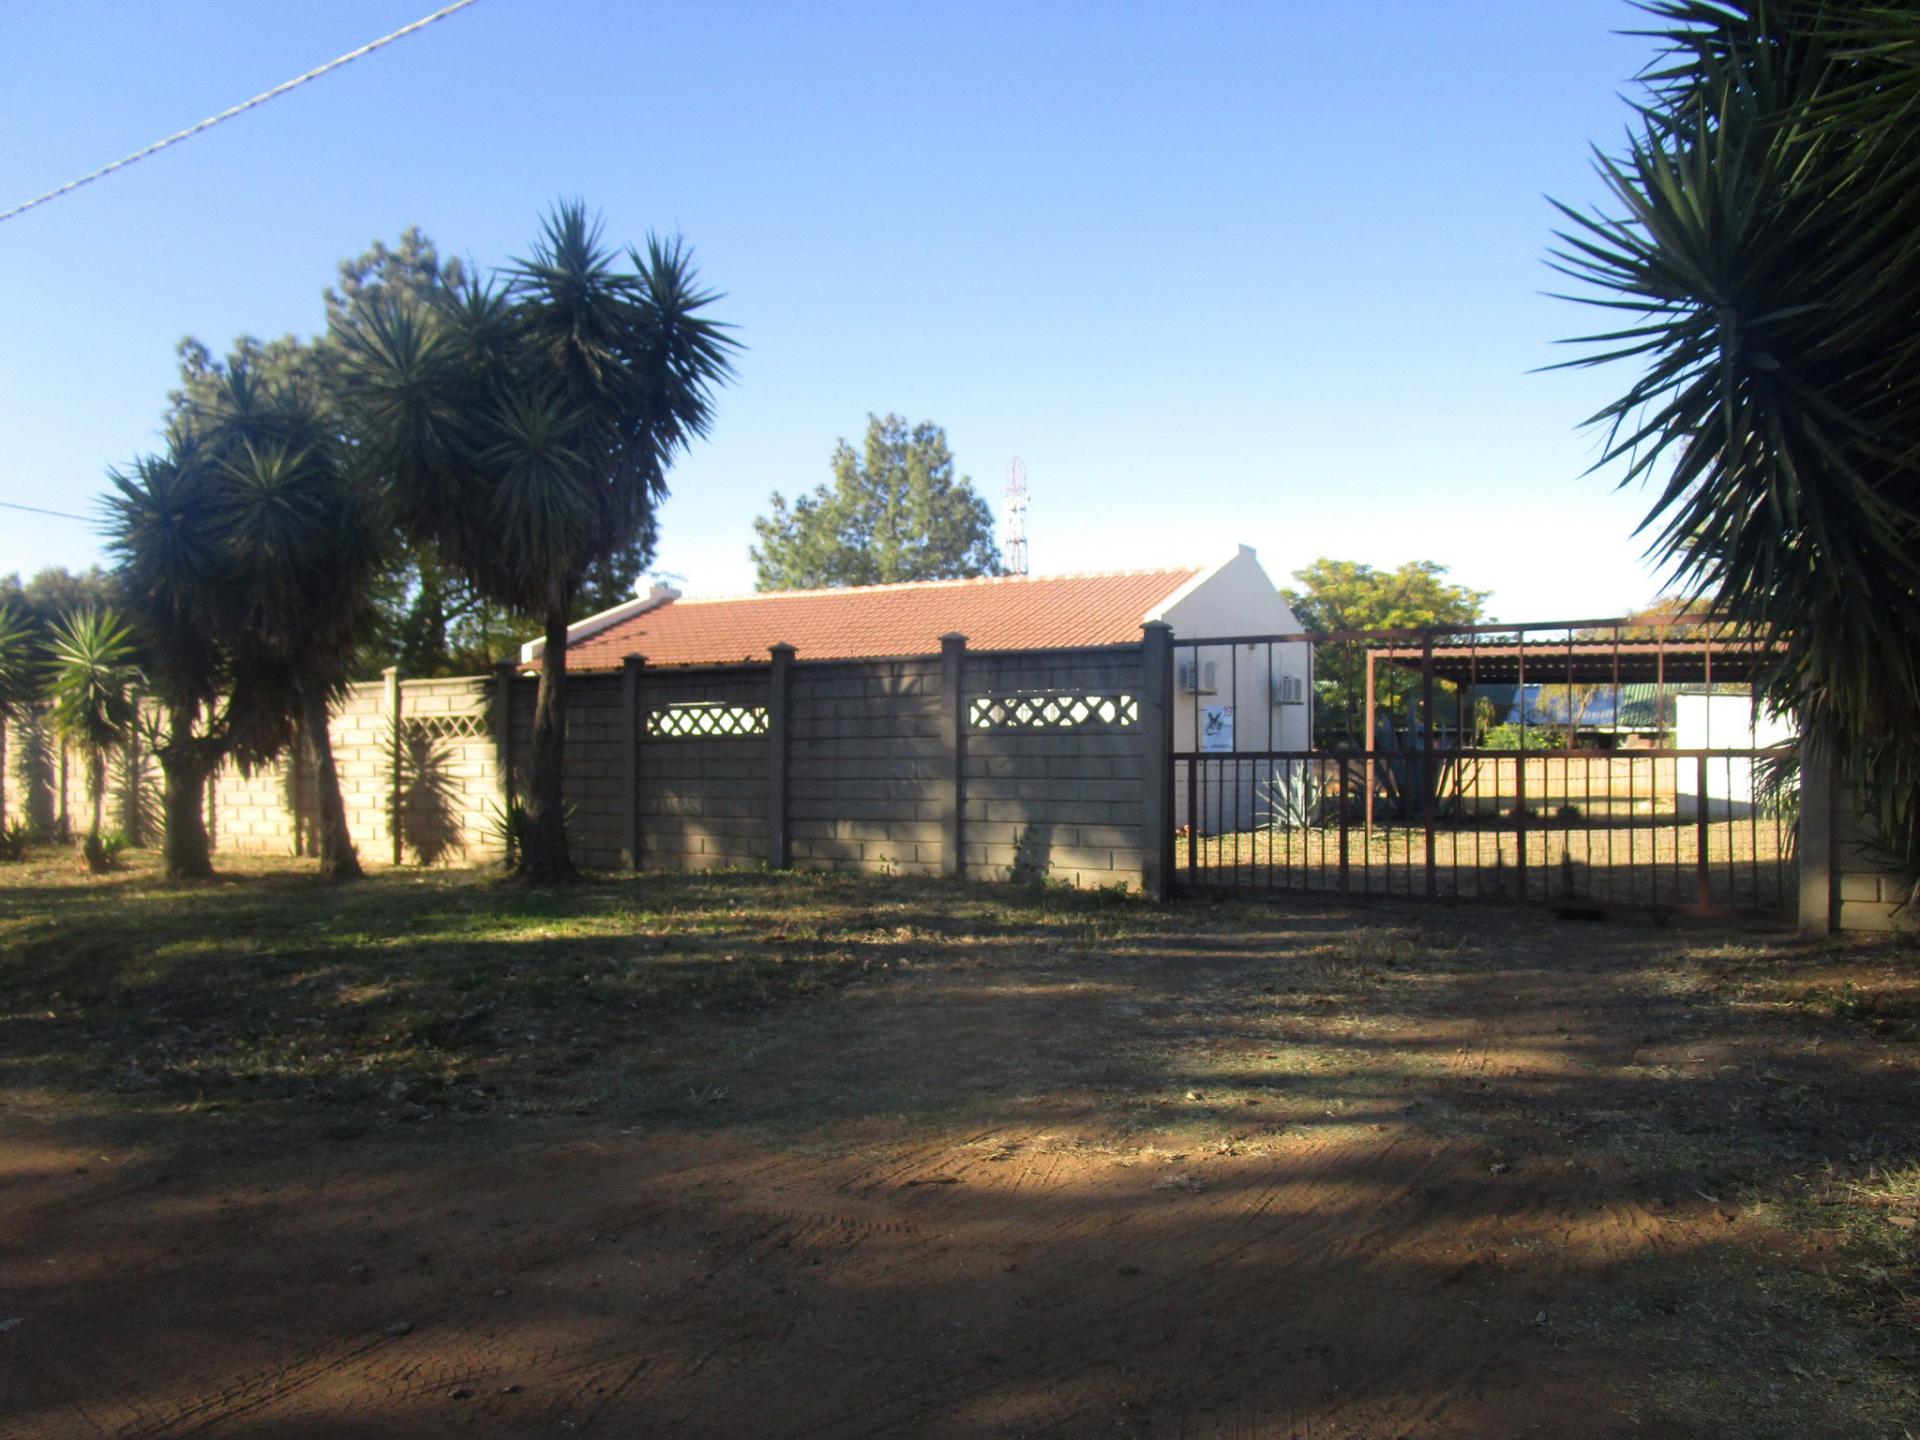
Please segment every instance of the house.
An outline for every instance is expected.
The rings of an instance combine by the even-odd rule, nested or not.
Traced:
[[[569,627],[569,671],[586,675],[618,671],[628,656],[643,656],[648,674],[663,676],[721,666],[766,665],[774,645],[792,645],[796,662],[884,662],[938,656],[946,634],[965,635],[968,654],[1028,660],[1027,674],[1091,651],[1137,647],[1146,622],[1164,621],[1173,631],[1175,671],[1171,738],[1173,751],[1302,752],[1310,747],[1312,645],[1266,642],[1254,637],[1300,635],[1302,628],[1250,547],[1215,563],[1093,573],[999,577],[766,593],[734,598],[689,598],[666,585]],[[1275,764],[1253,762],[1209,769],[1208,829],[1258,825]],[[1173,824],[1187,824],[1185,760],[1176,766]],[[537,664],[544,641],[523,646],[522,664]],[[1181,645],[1219,636],[1236,643]]]
[[[891,659],[939,654],[943,634],[964,634],[970,650],[996,652],[1067,650],[1138,644],[1144,623],[1163,620],[1182,639],[1300,634],[1301,627],[1248,545],[1219,563],[1078,574],[1014,576],[764,593],[732,598],[689,598],[667,585],[569,626],[569,672],[618,670],[627,655],[643,655],[649,668],[765,663],[774,644],[790,644],[801,661]],[[1304,702],[1310,645],[1262,646],[1178,647],[1174,749],[1191,749],[1208,707],[1232,707],[1238,749],[1307,749],[1309,707]],[[521,647],[522,663],[536,665],[545,642],[537,639]]]

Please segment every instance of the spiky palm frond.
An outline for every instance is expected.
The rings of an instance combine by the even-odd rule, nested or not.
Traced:
[[[1694,592],[1786,643],[1772,698],[1800,710],[1808,737],[1842,759],[1873,800],[1886,838],[1909,855],[1920,853],[1920,556],[1920,186],[1915,18],[1909,10],[1814,0],[1773,5],[1655,0],[1666,54],[1646,75],[1649,97],[1623,155],[1599,160],[1616,214],[1565,213],[1555,264],[1588,288],[1574,297],[1624,316],[1625,324],[1579,339],[1588,352],[1571,364],[1633,363],[1640,378],[1593,419],[1607,436],[1602,461],[1658,488],[1643,529]]]
[[[426,311],[359,306],[337,336],[343,382],[355,420],[357,445],[393,496],[395,515],[414,540],[429,543],[498,603],[536,614],[573,589],[590,566],[647,530],[674,455],[710,428],[714,390],[729,378],[735,342],[704,311],[720,297],[698,287],[690,251],[682,243],[651,240],[627,270],[584,205],[568,201],[547,216],[529,256],[507,268],[503,286],[470,283]]]
[[[63,616],[54,625],[49,643],[51,661],[47,675],[51,719],[56,732],[91,756],[103,754],[126,739],[134,722],[136,710],[133,688],[139,676],[131,634],[117,614],[109,610],[89,608]]]
[[[498,570],[500,586],[526,594],[560,595],[577,556],[594,544],[601,511],[593,474],[573,443],[585,420],[553,391],[527,387],[498,395],[492,416],[492,441],[480,456],[493,478],[483,522],[490,537],[513,535],[512,545],[493,543],[468,549],[468,564],[484,574]]]
[[[37,630],[31,619],[12,604],[0,604],[0,720],[15,718],[37,699],[41,690],[41,676],[36,653]]]

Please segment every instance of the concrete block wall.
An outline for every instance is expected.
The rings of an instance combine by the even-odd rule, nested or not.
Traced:
[[[766,863],[769,809],[769,736],[706,736],[670,739],[648,734],[642,738],[638,774],[639,851],[644,868],[686,871],[730,867],[756,867]],[[714,706],[745,711],[765,709],[769,702],[769,676],[765,666],[755,671],[656,672],[647,676],[641,698],[647,712],[678,706]]]
[[[232,760],[223,765],[213,778],[207,810],[207,818],[215,850],[245,853],[297,854],[295,814],[288,804],[288,762],[285,757],[247,775]]]
[[[1143,817],[1146,729],[1138,718],[1132,725],[1093,725],[1086,728],[1032,732],[968,729],[965,739],[962,828],[965,873],[993,879],[1056,879],[1082,886],[1141,885],[1147,844]],[[1142,694],[1141,653],[1132,647],[1126,651],[1064,652],[967,657],[965,671],[967,696],[1075,694]]]
[[[593,868],[613,868],[619,863],[623,837],[624,810],[621,795],[627,733],[618,674],[590,673],[568,677],[566,693],[566,736],[564,758],[564,792],[568,808],[567,827],[576,863]],[[525,694],[524,706],[516,706],[516,717],[524,716],[525,729],[516,729],[514,751],[516,793],[525,795],[525,766],[531,753],[533,704],[537,683],[530,676],[519,683]]]
[[[1811,752],[1803,754],[1800,779],[1800,810],[1797,842],[1799,875],[1799,920],[1802,933],[1920,931],[1920,916],[1909,902],[1916,879],[1879,850],[1868,818],[1855,790],[1830,759]]]
[[[951,769],[941,737],[942,673],[938,658],[809,664],[802,659],[793,666],[789,692],[788,817],[791,863],[797,868],[931,875],[941,873],[943,784],[951,786]]]
[[[1832,850],[1831,905],[1834,928],[1843,931],[1866,932],[1920,931],[1920,917],[1910,903],[1916,877],[1881,854],[1873,838],[1873,830],[1857,798],[1843,787],[1839,791],[1842,803],[1836,807]]]
[[[1142,886],[1148,865],[1145,787],[1150,739],[1145,721],[1059,730],[976,730],[965,724],[965,702],[974,695],[1142,693],[1141,646],[1103,650],[1017,654],[960,654],[958,692],[950,694],[943,657],[809,662],[801,655],[779,672],[772,664],[600,672],[569,678],[565,784],[575,858],[586,867],[681,870],[790,864],[793,868],[929,875],[956,873],[993,879],[1049,877],[1081,885]],[[766,733],[667,738],[647,732],[646,715],[685,704],[768,710]],[[524,786],[537,682],[530,674],[512,682],[510,755],[516,786]]]
[[[404,863],[475,863],[499,858],[501,850],[493,831],[493,816],[500,794],[495,744],[487,728],[489,684],[484,676],[399,681],[402,751],[399,763],[401,856]],[[393,717],[384,680],[353,685],[332,713],[329,729],[349,830],[362,863],[392,862],[396,772]],[[290,755],[248,775],[228,761],[213,778],[208,816],[216,851],[301,854],[309,842],[313,799],[311,778],[305,776],[299,816],[290,802]]]
[[[362,859],[372,861],[392,858],[394,787],[393,716],[385,711],[383,685],[375,681],[353,686],[332,711],[330,725],[334,758],[350,834]]]
[[[967,701],[981,696],[1144,694],[1143,647],[1038,653],[969,653],[957,641],[944,655],[871,661],[809,661],[577,674],[569,677],[565,783],[570,838],[582,866],[688,870],[786,863],[798,868],[1142,886],[1149,866],[1152,718],[1165,710],[1142,704],[1132,720],[1043,729],[972,727]],[[350,831],[364,863],[391,862],[397,803],[404,862],[471,863],[500,857],[493,822],[508,792],[524,793],[538,678],[501,672],[493,676],[356,684],[337,706],[329,728]],[[230,762],[212,778],[207,815],[217,851],[301,854],[311,845],[312,779],[297,804],[289,792],[289,756],[247,775]],[[745,734],[666,736],[649,731],[647,716],[677,706],[715,706],[768,715]],[[66,813],[83,826],[85,778],[76,757],[66,768]],[[108,827],[119,828],[123,797],[108,795]],[[158,768],[149,754],[142,761],[157,788]]]

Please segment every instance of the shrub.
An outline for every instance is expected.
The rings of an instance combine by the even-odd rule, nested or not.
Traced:
[[[1513,722],[1506,722],[1489,729],[1484,735],[1481,748],[1500,750],[1520,750],[1533,751],[1565,748],[1565,736],[1561,731],[1549,727],[1531,726],[1524,728]]]

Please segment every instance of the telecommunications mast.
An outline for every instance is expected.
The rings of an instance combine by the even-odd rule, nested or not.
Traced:
[[[1024,464],[1017,456],[1008,465],[1005,493],[1003,561],[1006,574],[1024,576],[1028,574],[1028,552],[1026,526],[1028,491]]]

